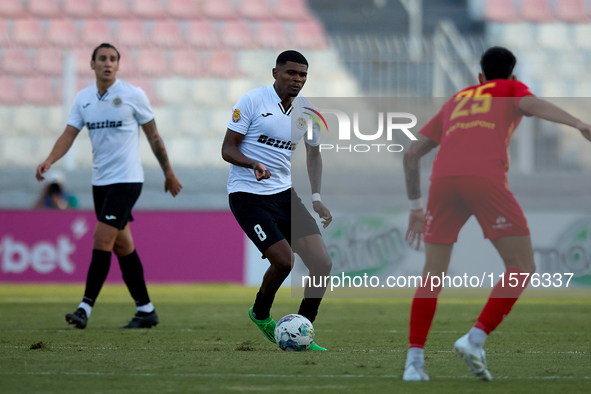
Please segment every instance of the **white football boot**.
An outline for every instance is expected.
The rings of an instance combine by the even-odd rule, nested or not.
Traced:
[[[409,364],[405,369],[403,376],[403,381],[429,381],[429,377],[424,371],[422,368],[418,367],[414,364]]]
[[[456,354],[463,359],[472,373],[477,377],[484,381],[492,381],[492,376],[488,370],[485,355],[485,351],[471,344],[468,339],[468,333],[455,342],[453,350]]]

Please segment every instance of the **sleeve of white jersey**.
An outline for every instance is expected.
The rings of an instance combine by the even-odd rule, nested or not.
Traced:
[[[69,116],[67,124],[77,129],[77,130],[81,130],[85,125],[83,116],[82,115],[80,106],[79,93],[75,99]]]
[[[244,135],[246,134],[252,121],[253,115],[254,114],[253,103],[252,97],[248,94],[244,94],[232,109],[232,115],[227,127],[229,129]]]
[[[134,116],[140,125],[144,125],[154,119],[154,114],[147,96],[141,88],[137,88],[137,92],[135,96],[134,101],[132,105],[134,113]]]

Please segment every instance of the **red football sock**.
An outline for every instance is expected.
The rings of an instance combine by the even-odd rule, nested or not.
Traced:
[[[525,275],[519,275],[525,271],[515,268],[509,268],[505,273],[503,279],[496,284],[491,293],[487,303],[483,309],[474,326],[484,331],[488,334],[494,330],[501,323],[505,316],[509,314],[513,306],[529,282],[529,274],[526,281]],[[516,283],[515,279],[511,279],[510,274],[514,273],[513,277],[518,280],[517,287],[509,286]]]
[[[431,291],[431,277],[422,279],[424,286],[418,287],[412,302],[410,320],[409,343],[409,347],[416,347],[423,348],[425,344],[430,327],[436,311],[437,302],[437,298],[441,290],[441,286],[434,287]]]

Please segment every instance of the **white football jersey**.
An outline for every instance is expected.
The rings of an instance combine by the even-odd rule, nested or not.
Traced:
[[[262,163],[271,173],[271,177],[260,181],[256,180],[253,169],[230,165],[230,173],[227,187],[228,193],[239,192],[245,192],[262,195],[272,195],[286,190],[291,187],[291,161],[292,153],[301,139],[307,134],[308,124],[312,122],[313,137],[304,141],[311,146],[319,146],[320,128],[310,115],[315,108],[305,97],[298,95],[286,111],[283,107],[281,101],[274,88],[270,85],[252,90],[245,94],[233,108],[233,113],[227,128],[245,136],[238,149],[247,157]]]
[[[89,132],[93,150],[93,161],[92,184],[98,186],[120,183],[136,183],[145,181],[139,153],[139,126],[155,119],[148,98],[141,88],[133,86],[117,79],[114,84],[100,97],[96,83],[80,91],[76,97],[67,123],[80,131],[85,125]]]

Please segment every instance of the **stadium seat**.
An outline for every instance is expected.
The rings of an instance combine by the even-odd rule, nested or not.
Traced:
[[[70,47],[74,45],[79,40],[75,25],[73,21],[68,19],[55,19],[50,21],[48,35],[48,39],[49,43],[57,46],[64,47]]]
[[[94,77],[95,75],[93,71],[90,66],[92,53],[90,49],[86,48],[84,49],[79,49],[74,51],[76,58],[76,71],[80,77]]]
[[[550,24],[543,24],[538,27],[538,43],[544,48],[555,50],[563,50],[572,47],[573,42],[572,41],[569,34],[569,28],[566,24],[558,23],[554,23]]]
[[[235,20],[237,16],[232,4],[232,0],[204,0],[202,7],[203,12],[205,17],[216,20]]]
[[[8,29],[5,20],[1,19],[0,20],[0,45],[4,45],[10,41],[10,38],[8,34]]]
[[[511,23],[502,25],[502,34],[503,44],[510,48],[519,48],[526,49],[531,48],[535,44],[534,27],[531,23]]]
[[[522,0],[521,16],[526,20],[530,22],[539,23],[548,23],[553,21],[553,17],[548,0]]]
[[[152,106],[156,106],[161,104],[161,101],[156,94],[153,83],[152,79],[142,78],[130,78],[126,79],[122,79],[126,82],[134,86],[141,88],[146,94]]]
[[[323,27],[318,21],[313,20],[308,22],[298,22],[295,26],[293,36],[292,43],[297,48],[316,50],[326,49],[328,45],[327,44],[326,38]]]
[[[199,54],[195,51],[189,50],[180,50],[174,52],[173,57],[172,64],[172,68],[174,75],[185,76],[183,77],[192,78],[199,77],[203,75],[203,71]]]
[[[64,69],[62,51],[54,49],[49,49],[46,48],[42,49],[37,49],[35,57],[34,66],[35,71],[40,74],[46,76],[61,76]]]
[[[131,8],[133,13],[138,17],[146,19],[163,19],[166,15],[160,3],[160,0],[134,0]]]
[[[200,15],[200,10],[198,6],[198,3],[193,0],[169,0],[167,6],[166,10],[169,16],[173,18],[187,20],[191,20],[198,19]]]
[[[587,24],[579,25],[574,26],[575,44],[578,48],[586,49],[587,50],[591,50],[591,25]]]
[[[293,21],[306,21],[311,19],[311,12],[306,4],[305,0],[277,0],[274,11],[274,13],[278,18],[282,20]]]
[[[28,75],[31,71],[31,63],[27,49],[19,48],[6,48],[4,52],[2,60],[2,68],[5,73],[12,75]]]
[[[139,20],[125,20],[120,22],[117,37],[118,37],[118,41],[122,46],[133,47],[141,47],[146,41],[145,37],[144,23]]]
[[[16,18],[21,17],[25,15],[25,11],[23,7],[23,3],[22,0],[2,0],[0,3],[0,18]]]
[[[283,23],[271,21],[272,22],[263,22],[259,23],[258,29],[256,35],[256,42],[261,46],[266,49],[271,49],[275,50],[280,49],[284,49],[287,45],[288,41]]]
[[[558,19],[564,22],[573,23],[584,23],[589,22],[589,17],[585,11],[585,6],[583,0],[558,0],[557,9],[556,15]]]
[[[506,23],[510,23],[517,22],[519,18],[518,18],[514,8],[512,0],[487,0],[485,8],[485,18],[489,21],[493,22]]]
[[[130,14],[125,1],[117,0],[99,0],[97,7],[98,11],[101,16],[107,18],[122,19],[129,18]]]
[[[39,105],[50,105],[59,103],[59,99],[58,95],[55,95],[52,88],[51,81],[49,78],[34,77],[32,78],[27,78],[24,83],[23,90],[23,101],[30,104]]]
[[[243,21],[229,21],[224,23],[221,36],[222,36],[222,40],[226,47],[232,49],[237,49],[241,50],[254,48],[253,41],[251,37],[249,24]]]
[[[91,0],[64,0],[63,9],[66,15],[77,18],[85,19],[89,19],[95,17],[95,13],[92,2]]]
[[[237,67],[236,61],[232,52],[228,51],[212,51],[209,58],[208,67],[208,74],[215,77],[222,78],[229,78],[238,76],[239,74]]]
[[[28,6],[28,10],[33,16],[43,18],[48,18],[57,17],[61,14],[57,0],[29,0]]]
[[[140,74],[152,77],[158,77],[165,76],[168,71],[168,67],[165,55],[161,50],[153,50],[149,49],[147,50],[143,50],[139,55],[136,60],[136,65],[138,70]]]
[[[175,21],[158,21],[154,23],[151,39],[151,43],[161,47],[172,48],[180,48],[183,44],[183,40],[179,26],[179,24]]]
[[[189,44],[193,47],[197,49],[211,49],[219,47],[219,40],[214,24],[210,21],[196,21],[190,23],[188,35],[187,40]]]
[[[242,0],[240,5],[240,9],[239,11],[242,17],[248,19],[260,21],[269,21],[275,19],[273,13],[268,5],[267,0]]]
[[[17,19],[14,26],[13,37],[15,42],[22,45],[29,46],[35,46],[41,41],[43,37],[42,33],[41,24],[39,20],[35,19]]]
[[[16,79],[11,77],[0,77],[0,104],[7,105],[15,105],[19,104],[20,100],[19,91],[17,84]]]
[[[101,43],[107,42],[111,42],[112,39],[108,23],[104,20],[87,20],[84,24],[82,34],[82,38],[84,42],[90,46],[95,47]]]
[[[124,47],[118,49],[120,56],[119,69],[117,75],[118,78],[129,78],[136,77],[138,73],[136,61],[136,56],[130,51],[129,51]]]

